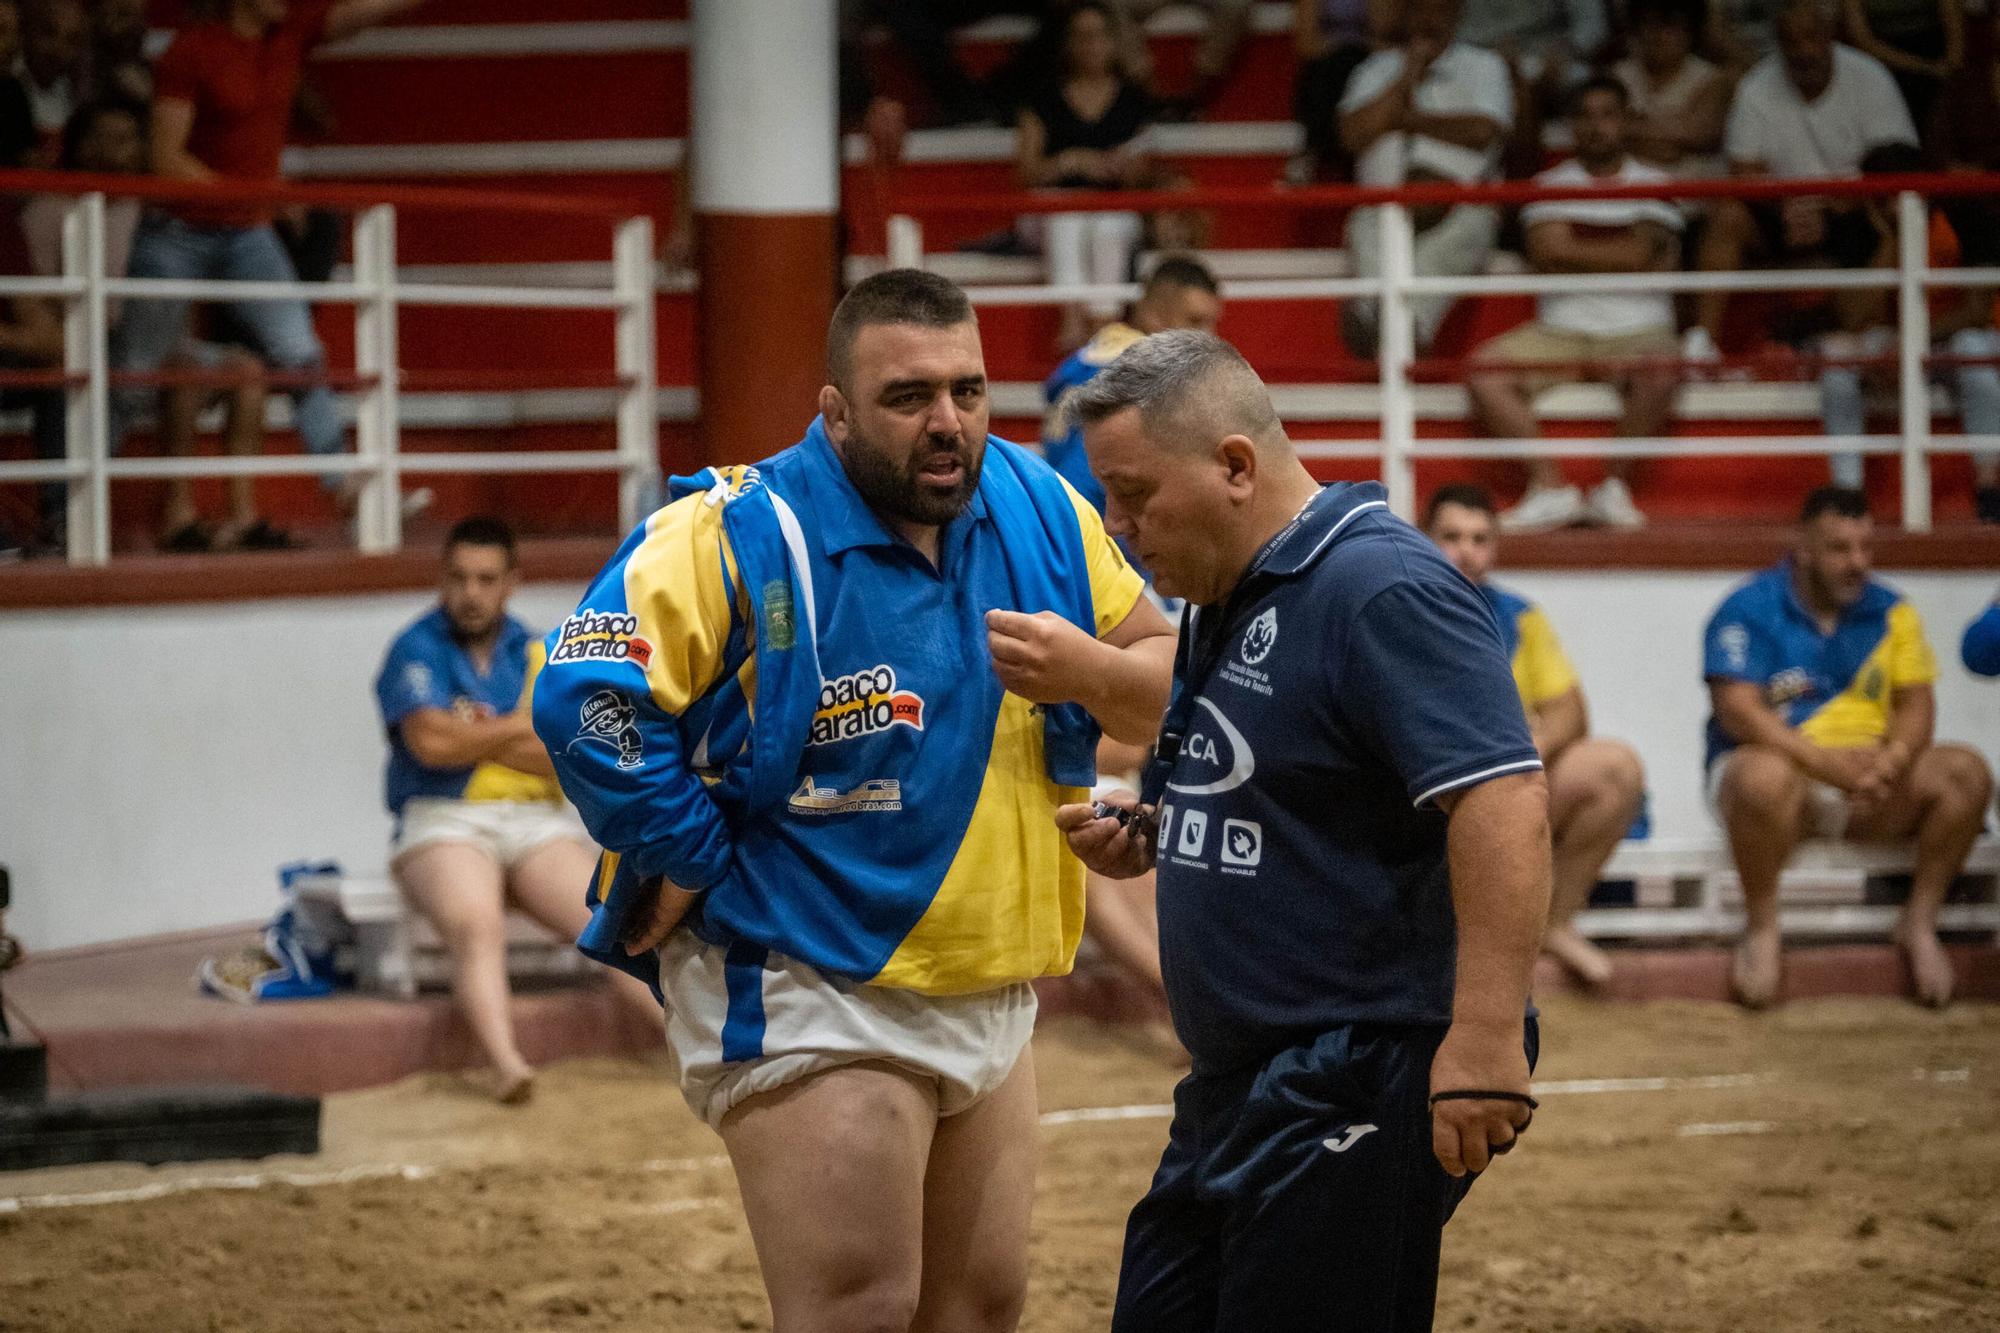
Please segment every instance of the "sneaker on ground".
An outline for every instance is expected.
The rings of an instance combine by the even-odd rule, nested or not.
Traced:
[[[1681,353],[1684,360],[1695,362],[1715,362],[1721,359],[1720,350],[1707,330],[1698,324],[1687,329],[1682,338]]]
[[[1607,478],[1589,494],[1587,503],[1588,515],[1592,522],[1609,527],[1623,529],[1636,529],[1645,526],[1646,518],[1636,507],[1628,487],[1621,478]]]
[[[1521,532],[1543,531],[1568,526],[1582,521],[1587,513],[1584,497],[1579,487],[1569,485],[1530,490],[1518,504],[1498,516],[1502,531]]]

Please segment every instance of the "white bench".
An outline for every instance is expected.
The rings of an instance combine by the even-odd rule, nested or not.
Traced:
[[[334,903],[356,932],[351,955],[342,961],[352,966],[360,989],[409,999],[422,988],[447,986],[451,968],[442,943],[429,922],[411,912],[387,873],[304,876],[294,884],[299,897]],[[511,979],[569,978],[587,975],[593,966],[569,941],[560,940],[516,912],[507,913],[507,970]]]
[[[1647,938],[1734,936],[1743,928],[1742,894],[1728,847],[1721,838],[1683,840],[1660,839],[1622,843],[1600,877],[1604,881],[1636,881],[1635,905],[1598,907],[1583,911],[1576,920],[1579,931],[1593,938]],[[1900,910],[1896,904],[1867,902],[1865,888],[1871,878],[1908,874],[1914,865],[1914,845],[1865,845],[1833,840],[1811,840],[1800,847],[1787,867],[1780,888],[1780,921],[1787,934],[1814,935],[1886,934],[1893,926]],[[2000,837],[1983,836],[1970,853],[1953,898],[1940,912],[1940,927],[1946,931],[2000,932]]]

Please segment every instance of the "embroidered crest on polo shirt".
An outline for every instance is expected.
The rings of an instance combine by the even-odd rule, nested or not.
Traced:
[[[1217,679],[1266,697],[1274,696],[1270,673],[1257,667],[1271,654],[1277,639],[1277,608],[1272,605],[1256,616],[1245,630],[1237,654],[1222,663],[1215,674]]]
[[[1244,633],[1240,651],[1241,660],[1246,665],[1255,665],[1261,662],[1268,656],[1276,641],[1278,631],[1277,622],[1277,608],[1273,606],[1267,608],[1253,620]]]

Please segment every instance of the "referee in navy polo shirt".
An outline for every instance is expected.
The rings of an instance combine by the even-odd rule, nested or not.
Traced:
[[[1378,484],[1320,486],[1297,460],[1261,381],[1232,346],[1207,333],[1160,332],[1135,345],[1073,397],[1092,469],[1107,491],[1106,525],[1154,572],[1160,592],[1188,600],[1171,703],[1142,794],[1114,793],[1115,817],[1071,804],[1057,816],[1075,851],[1096,872],[1124,878],[1157,866],[1162,968],[1173,1019],[1194,1066],[1177,1090],[1169,1147],[1128,1225],[1113,1333],[1355,1333],[1432,1327],[1442,1228],[1472,1179],[1528,1127],[1537,1032],[1527,993],[1552,887],[1546,786],[1496,625],[1484,600],[1423,535],[1391,515]]]

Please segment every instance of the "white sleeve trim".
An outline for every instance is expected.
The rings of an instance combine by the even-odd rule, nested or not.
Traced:
[[[1420,809],[1441,794],[1480,783],[1508,773],[1542,769],[1543,765],[1540,758],[1508,763],[1449,780],[1428,790],[1414,799],[1413,806]]]

